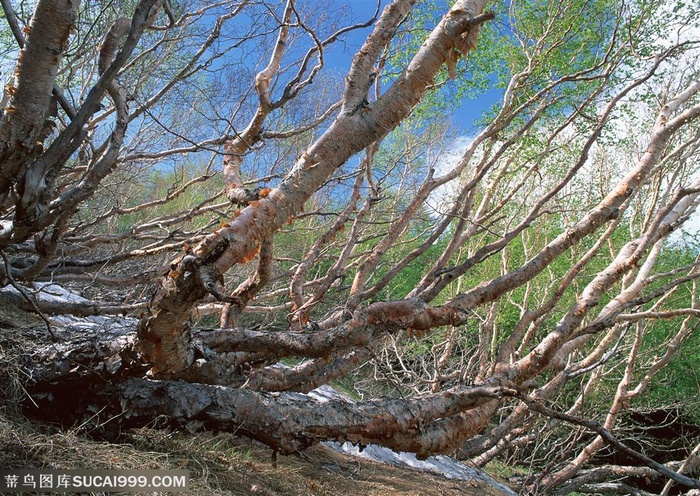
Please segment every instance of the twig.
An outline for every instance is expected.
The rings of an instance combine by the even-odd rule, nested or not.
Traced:
[[[620,441],[608,430],[603,427],[600,423],[596,421],[578,418],[546,407],[521,393],[516,396],[527,405],[532,410],[548,417],[558,419],[576,425],[582,426],[595,432],[606,442],[621,451],[640,460],[647,466],[680,484],[687,487],[700,488],[700,480],[685,476],[676,472],[629,447]]]
[[[41,311],[36,302],[26,291],[23,287],[16,283],[11,273],[11,265],[7,256],[3,250],[0,250],[0,255],[4,261],[7,278],[10,283],[26,300],[45,323],[48,332],[54,342],[59,341],[53,332],[50,322],[43,312]]]

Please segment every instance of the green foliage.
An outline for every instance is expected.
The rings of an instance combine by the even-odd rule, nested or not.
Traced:
[[[683,344],[681,349],[670,363],[655,377],[648,390],[640,399],[639,406],[649,408],[657,408],[676,405],[682,405],[686,414],[695,422],[700,423],[700,399],[697,394],[700,389],[700,376],[697,371],[700,360],[700,335],[696,329]],[[645,353],[649,356],[661,356],[665,351],[667,340],[676,333],[680,324],[679,318],[657,323],[649,330],[648,336],[649,344],[645,349]]]

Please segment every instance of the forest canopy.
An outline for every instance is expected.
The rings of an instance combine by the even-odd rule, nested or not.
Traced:
[[[657,441],[639,422],[641,412],[674,412],[670,421],[698,426],[698,222],[694,213],[700,198],[700,8],[692,2],[596,0],[526,1],[444,0],[357,2],[146,0],[1,0],[0,211],[0,275],[4,300],[43,319],[31,332],[31,350],[12,356],[12,363],[23,370],[20,399],[27,415],[91,426],[91,435],[117,440],[119,431],[166,418],[168,427],[197,426],[251,437],[286,455],[326,440],[374,443],[423,456],[448,453],[482,467],[494,460],[529,466],[529,474],[516,482],[525,492],[627,492],[635,476],[655,481],[657,493],[697,486],[698,428],[669,447],[641,448]],[[0,343],[9,349],[27,346],[27,329],[9,325]],[[308,392],[329,384],[348,396],[323,401]],[[103,323],[83,329],[66,315]]]

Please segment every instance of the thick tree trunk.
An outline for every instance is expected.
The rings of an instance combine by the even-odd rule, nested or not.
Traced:
[[[476,387],[457,387],[439,394],[409,399],[379,399],[359,403],[342,397],[330,397],[317,393],[265,393],[248,390],[180,381],[143,379],[145,367],[135,350],[134,319],[115,319],[100,326],[69,326],[53,329],[59,341],[51,345],[31,345],[27,340],[40,342],[44,330],[38,327],[21,342],[2,343],[13,353],[22,345],[23,367],[32,382],[23,386],[30,396],[24,400],[26,414],[31,416],[68,425],[87,422],[96,435],[113,438],[124,428],[152,424],[157,417],[174,426],[196,429],[202,427],[239,433],[258,440],[284,454],[292,453],[325,440],[350,441],[364,445],[374,443],[424,456],[453,451],[455,438],[464,437],[455,431],[462,423],[462,412],[516,393],[506,388]]]
[[[76,17],[79,0],[38,1],[29,29],[25,45],[21,51],[15,71],[17,81],[10,89],[10,99],[2,114],[0,125],[0,198],[6,198],[13,184],[17,183],[27,168],[31,159],[43,150],[42,130],[48,117],[54,84],[63,52]]]
[[[333,172],[350,158],[398,126],[420,100],[444,64],[460,50],[465,53],[474,47],[479,25],[494,16],[481,15],[487,1],[483,0],[468,0],[457,2],[421,47],[407,68],[377,101],[367,107],[363,103],[371,84],[371,71],[376,58],[391,38],[396,25],[408,12],[411,2],[397,2],[387,7],[375,30],[358,54],[348,75],[341,114],[327,131],[302,155],[282,183],[265,197],[244,209],[238,217],[208,237],[188,255],[173,263],[173,267],[152,303],[150,311],[139,324],[139,335],[143,343],[142,350],[152,365],[152,375],[162,377],[187,377],[182,373],[192,365],[194,356],[191,350],[191,340],[187,326],[191,309],[208,292],[216,293],[214,285],[227,270],[235,264],[244,262],[259,246],[263,239],[267,239],[301,210],[302,206]]]

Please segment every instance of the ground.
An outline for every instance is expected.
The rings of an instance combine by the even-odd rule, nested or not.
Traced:
[[[489,495],[488,490],[475,481],[453,480],[419,471],[395,467],[338,453],[325,446],[316,446],[298,455],[280,456],[273,462],[272,451],[253,442],[228,433],[175,433],[157,429],[141,429],[127,432],[119,445],[89,440],[79,433],[79,426],[67,432],[54,431],[46,426],[0,415],[0,467],[23,469],[39,468],[72,469],[184,469],[190,472],[191,495],[342,495],[397,495],[416,496]]]

